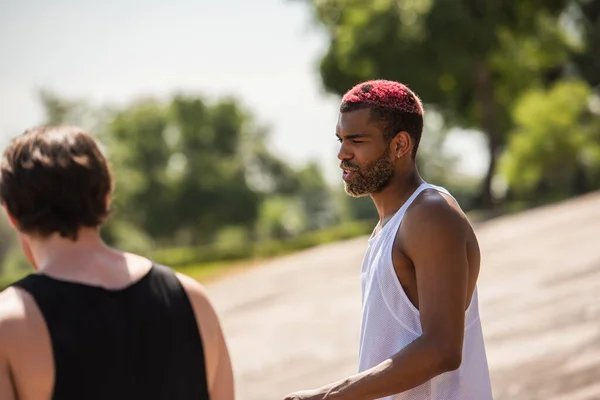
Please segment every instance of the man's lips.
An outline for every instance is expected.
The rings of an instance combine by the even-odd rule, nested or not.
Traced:
[[[357,171],[356,170],[344,169],[343,170],[342,180],[347,181],[349,180],[354,176]]]

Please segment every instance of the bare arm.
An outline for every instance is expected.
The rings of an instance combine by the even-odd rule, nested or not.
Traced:
[[[7,358],[3,353],[0,357],[0,399],[11,400],[16,400],[15,388],[14,387]]]
[[[293,394],[289,399],[314,399],[371,400],[403,392],[419,385],[442,373],[459,368],[461,361],[467,291],[468,265],[466,250],[466,231],[464,222],[459,214],[444,202],[433,200],[414,205],[401,227],[401,231],[410,231],[410,235],[402,235],[405,239],[402,244],[404,254],[410,258],[415,266],[422,329],[423,335],[389,359],[369,370],[314,391],[300,392],[295,398]]]
[[[218,361],[211,391],[212,399],[219,400],[234,400],[234,377],[229,353],[224,336],[221,329],[219,329],[218,342],[219,354]]]
[[[16,390],[10,368],[8,353],[8,344],[12,335],[11,318],[12,310],[9,308],[12,302],[8,300],[7,292],[5,291],[0,294],[0,399],[13,400],[17,400]]]
[[[232,366],[228,349],[219,319],[209,298],[204,288],[196,281],[182,274],[177,274],[189,297],[192,303],[203,341],[207,374],[207,378],[211,399],[218,400],[234,400],[234,380]]]
[[[51,397],[55,374],[53,365],[51,343],[44,319],[33,298],[27,292],[13,287],[10,287],[0,293],[0,399],[46,399]]]

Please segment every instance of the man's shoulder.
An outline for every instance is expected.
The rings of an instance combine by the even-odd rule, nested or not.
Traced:
[[[395,243],[394,249],[406,256],[414,255],[423,252],[429,252],[433,248],[439,249],[460,246],[466,243],[472,235],[472,228],[466,216],[452,196],[437,190],[426,190],[417,197],[407,210],[399,229],[398,234],[399,239]]]
[[[9,287],[0,292],[0,325],[4,322],[11,321],[25,317],[28,300],[34,301],[26,292],[9,285]]]
[[[194,299],[200,301],[209,301],[207,292],[205,287],[200,283],[194,279],[189,276],[179,272],[175,272],[175,275],[188,295]]]
[[[412,230],[426,227],[431,224],[435,224],[438,228],[442,229],[446,227],[450,229],[463,228],[468,221],[466,216],[454,198],[449,194],[436,190],[426,190],[418,196],[407,210],[402,225],[408,226]]]
[[[19,337],[21,332],[28,327],[28,319],[40,317],[34,312],[38,310],[34,300],[26,291],[11,286],[0,292],[0,343],[4,343],[8,345],[12,340]]]
[[[217,315],[206,289],[203,285],[189,276],[178,272],[175,273],[175,274],[190,300],[198,323],[202,328],[205,339],[210,339],[214,337],[219,326]]]

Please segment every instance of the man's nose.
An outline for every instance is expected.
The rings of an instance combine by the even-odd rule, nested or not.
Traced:
[[[343,144],[342,144],[338,153],[338,158],[340,161],[349,160],[353,158],[353,156]]]

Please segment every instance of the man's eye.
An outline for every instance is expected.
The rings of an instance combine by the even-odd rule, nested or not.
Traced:
[[[352,140],[353,143],[363,143],[363,141],[356,140]]]
[[[336,139],[340,144],[342,141],[342,139],[338,137]]]

